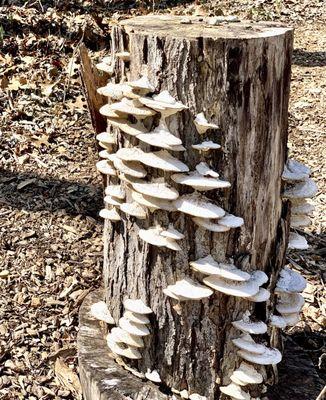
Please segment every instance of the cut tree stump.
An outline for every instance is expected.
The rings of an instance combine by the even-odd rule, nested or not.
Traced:
[[[244,226],[225,233],[212,233],[196,226],[190,217],[178,212],[154,211],[147,220],[142,220],[122,215],[122,221],[112,224],[106,220],[104,230],[104,282],[106,301],[116,322],[122,316],[124,298],[140,298],[154,311],[151,320],[151,335],[146,338],[141,360],[129,363],[140,371],[157,370],[165,387],[200,394],[210,400],[220,398],[219,386],[230,384],[229,376],[241,361],[230,339],[240,335],[230,322],[241,318],[245,310],[249,310],[259,319],[266,321],[274,305],[274,296],[266,303],[255,303],[216,292],[206,300],[179,302],[165,296],[161,290],[186,276],[199,280],[203,277],[190,269],[189,262],[211,254],[218,262],[232,258],[237,266],[244,271],[263,270],[269,277],[268,288],[273,292],[278,273],[284,265],[288,234],[288,205],[281,200],[282,183],[281,177],[287,153],[288,107],[293,36],[293,30],[274,23],[251,24],[246,22],[210,25],[200,18],[192,18],[192,24],[184,24],[181,17],[152,15],[125,20],[113,28],[112,37],[113,54],[123,51],[130,51],[130,62],[116,61],[115,82],[138,79],[144,73],[155,87],[155,93],[165,90],[190,108],[168,118],[167,123],[171,132],[181,139],[187,151],[176,155],[193,171],[199,162],[205,161],[232,185],[229,189],[209,191],[204,194],[228,212],[244,219]],[[166,227],[170,223],[186,236],[180,243],[182,251],[177,252],[149,245],[138,238],[138,231],[159,224]],[[196,115],[201,112],[221,129],[209,131],[206,136],[199,135],[193,122]],[[220,144],[223,149],[202,153],[194,150],[191,146],[204,140],[212,140]],[[147,168],[148,177],[163,177],[182,194],[191,192],[172,182],[169,174],[152,168]],[[135,146],[139,141],[112,128],[117,138],[117,148]],[[262,337],[270,346],[281,347],[279,331],[274,328]],[[276,368],[261,368],[267,383],[271,384],[275,381]],[[260,396],[263,385],[249,387],[252,396]],[[130,398],[139,399],[136,386]],[[117,184],[117,179],[113,178],[110,183]],[[98,399],[93,396],[85,399]]]

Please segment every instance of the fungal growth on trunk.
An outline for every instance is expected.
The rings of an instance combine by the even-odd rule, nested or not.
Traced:
[[[267,25],[250,31],[242,23],[223,20],[223,27],[195,18],[191,24],[182,22],[182,18],[157,15],[149,21],[146,17],[134,18],[112,28],[112,53],[107,65],[114,66],[114,74],[101,62],[97,67],[110,75],[107,84],[97,90],[109,102],[98,110],[107,118],[107,131],[96,136],[101,148],[96,168],[105,178],[105,208],[99,212],[104,219],[104,269],[106,310],[102,305],[91,308],[93,315],[108,324],[107,343],[110,353],[117,362],[137,377],[158,385],[152,398],[167,399],[174,395],[193,400],[211,400],[224,394],[234,399],[250,400],[263,392],[263,383],[272,382],[270,365],[275,366],[282,358],[277,341],[278,331],[295,322],[303,304],[304,281],[284,264],[287,213],[285,203],[290,199],[292,206],[290,248],[305,248],[306,243],[295,229],[307,225],[313,206],[304,199],[317,193],[308,168],[288,159],[282,176],[283,166],[286,160],[287,114],[291,37],[291,30]],[[267,77],[257,79],[257,71],[262,70],[262,43],[269,58]]]

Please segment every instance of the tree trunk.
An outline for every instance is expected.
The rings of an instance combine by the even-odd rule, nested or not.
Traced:
[[[172,133],[181,138],[186,151],[177,155],[193,171],[199,162],[206,161],[226,180],[232,184],[230,189],[205,192],[206,196],[229,212],[244,219],[244,226],[225,233],[213,233],[197,227],[189,216],[179,212],[154,211],[146,221],[122,215],[122,221],[112,224],[106,221],[104,237],[105,243],[104,278],[107,303],[116,321],[122,316],[124,298],[141,298],[153,311],[151,322],[151,335],[146,338],[141,361],[134,363],[140,371],[157,369],[166,386],[215,399],[219,397],[219,385],[230,383],[229,375],[241,363],[230,340],[239,335],[231,324],[249,310],[260,319],[266,321],[273,304],[273,295],[268,303],[255,303],[216,292],[206,300],[178,302],[165,296],[161,290],[185,276],[200,280],[201,276],[190,269],[189,262],[211,254],[219,262],[232,257],[238,267],[246,271],[263,270],[269,275],[268,288],[273,291],[277,274],[284,264],[287,239],[287,206],[282,207],[281,192],[281,176],[286,158],[287,145],[288,110],[292,44],[292,31],[275,24],[260,24],[236,23],[213,26],[195,20],[190,24],[183,24],[180,17],[167,16],[145,16],[124,21],[113,29],[113,52],[127,50],[131,54],[130,63],[118,62],[115,77],[117,82],[124,78],[134,80],[146,73],[158,93],[164,89],[190,108],[168,118],[167,123]],[[183,251],[176,252],[147,244],[138,237],[138,230],[161,224],[166,228],[170,222],[186,236],[179,242]],[[193,122],[195,115],[203,111],[208,121],[216,123],[220,128],[205,139],[221,143],[222,149],[200,154],[190,146],[202,141]],[[134,146],[139,141],[117,132],[118,148]],[[271,345],[279,343],[278,333],[275,329],[263,337]],[[164,173],[165,180],[182,194],[190,191],[172,182],[169,173]],[[163,176],[162,172],[148,167],[148,177]],[[273,370],[267,367],[265,383],[273,381]],[[261,385],[252,389],[252,395],[259,395],[262,389]]]

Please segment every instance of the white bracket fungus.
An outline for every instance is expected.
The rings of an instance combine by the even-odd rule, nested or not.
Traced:
[[[178,251],[182,250],[178,244],[177,244],[175,240],[168,237],[161,235],[164,231],[164,229],[160,227],[152,227],[146,230],[144,229],[139,229],[139,237],[146,242],[155,246],[160,247],[166,247],[173,250]]]
[[[264,288],[260,287],[258,292],[256,295],[248,297],[247,300],[254,302],[263,302],[267,301],[270,297],[270,291]]]
[[[315,206],[304,199],[299,199],[291,201],[291,214],[296,214],[300,215],[303,214],[308,215],[314,212],[315,210]]]
[[[198,144],[192,145],[192,149],[193,148],[200,151],[205,152],[212,150],[219,149],[222,147],[218,144],[212,141],[205,141],[203,142]]]
[[[239,350],[237,353],[238,355],[247,361],[261,365],[273,365],[277,364],[281,361],[282,357],[282,355],[279,350],[278,350],[274,348],[269,348],[265,347],[265,352],[262,354],[254,354],[254,353],[243,350]]]
[[[222,232],[228,232],[231,228],[224,226],[214,222],[210,219],[197,217],[193,217],[192,219],[195,224],[209,231],[213,232],[217,232],[221,233]]]
[[[104,149],[100,151],[99,152],[99,156],[100,158],[108,160],[110,158],[111,154],[109,150],[108,149],[107,147],[106,149]]]
[[[143,348],[144,346],[144,342],[142,338],[142,337],[130,334],[119,327],[114,327],[110,332],[111,335],[115,341],[115,342],[120,343],[124,343],[130,346],[139,348]]]
[[[238,338],[232,339],[233,344],[240,349],[255,354],[263,354],[265,351],[266,347],[263,345],[255,342],[251,336],[247,334],[245,334]]]
[[[121,173],[134,177],[139,178],[144,178],[147,174],[147,172],[139,161],[124,161],[119,158],[114,154],[112,154],[109,159],[113,162],[114,167]]]
[[[126,118],[127,116],[127,114],[122,112],[114,111],[111,106],[111,104],[104,104],[99,110],[100,114],[108,118]]]
[[[300,320],[300,313],[293,313],[289,314],[283,314],[282,316],[284,320],[285,321],[287,326],[293,326],[297,324]]]
[[[309,178],[304,181],[297,183],[293,186],[285,189],[283,195],[281,195],[285,198],[293,199],[304,198],[309,198],[313,197],[317,194],[318,190],[318,188],[316,184],[312,179]]]
[[[201,162],[195,167],[197,172],[203,176],[209,176],[214,178],[218,178],[219,176],[219,174],[215,171],[210,168],[208,164],[204,162]]]
[[[294,249],[305,250],[309,248],[309,246],[305,237],[297,233],[293,232],[292,231],[289,235],[289,239],[288,248],[290,249]]]
[[[146,336],[150,334],[150,332],[148,328],[143,324],[139,324],[131,321],[125,317],[121,317],[119,321],[119,327],[132,335],[139,336]]]
[[[105,189],[105,194],[108,195],[115,197],[119,199],[123,199],[126,197],[126,193],[124,189],[121,185],[108,185]]]
[[[116,169],[111,166],[105,158],[104,160],[98,161],[96,164],[96,169],[100,172],[105,175],[116,176],[117,174],[117,173]]]
[[[206,177],[195,171],[196,172],[191,172],[187,174],[172,174],[171,179],[177,183],[193,187],[195,190],[202,191],[206,191],[216,189],[224,188],[228,188],[231,186],[229,182],[220,180],[219,178]]]
[[[311,221],[310,217],[305,215],[291,215],[290,223],[290,227],[292,228],[305,227],[311,225],[312,222]]]
[[[142,183],[136,183],[132,184],[133,188],[138,192],[144,195],[164,200],[174,200],[178,198],[179,194],[175,188],[169,187],[166,183],[162,182],[146,182]]]
[[[211,203],[209,199],[199,194],[191,194],[189,195],[185,195],[174,201],[174,204],[177,210],[187,214],[202,218],[220,218],[224,216],[225,212],[223,209],[212,203]]]
[[[297,293],[283,293],[278,296],[278,300],[276,304],[276,310],[283,315],[284,314],[291,314],[300,312],[303,306],[305,301],[304,298],[301,294]]]
[[[144,94],[151,93],[149,92],[154,92],[155,88],[150,82],[147,76],[143,76],[137,80],[129,82],[128,83],[131,87],[136,89],[140,91]]]
[[[123,303],[125,309],[132,312],[139,314],[151,314],[153,311],[140,299],[135,299],[137,300],[131,299],[126,299]]]
[[[247,385],[248,384],[259,384],[263,382],[263,376],[251,365],[245,362],[241,362],[241,363],[238,369],[236,369],[232,374],[230,378],[235,377],[243,382]]]
[[[124,312],[124,317],[125,317],[131,321],[139,324],[143,324],[145,325],[150,323],[150,321],[148,317],[144,314],[136,313],[128,310]]]
[[[115,198],[109,195],[106,195],[104,198],[104,202],[107,204],[112,205],[117,207],[121,207],[119,206],[121,205],[123,201],[121,199]]]
[[[297,293],[302,292],[305,288],[306,286],[306,282],[305,278],[301,276],[302,275],[297,272],[292,270],[288,267],[285,267],[281,270],[279,278],[276,285],[275,292],[278,293]]]
[[[204,283],[215,290],[223,293],[229,295],[233,296],[246,298],[254,295],[258,293],[259,289],[259,285],[257,284],[256,280],[251,278],[250,280],[246,281],[238,282],[240,281],[234,281],[223,278],[216,275],[211,275],[204,278],[203,281]]]
[[[142,358],[140,352],[136,348],[127,346],[123,343],[121,342],[116,342],[113,336],[109,333],[107,336],[107,344],[111,351],[116,354],[131,359],[138,359]]]
[[[285,163],[284,170],[282,175],[282,179],[286,181],[300,181],[305,180],[310,177],[308,176],[312,173],[311,172],[310,168],[299,162],[295,160],[289,159],[288,160],[286,164]]]
[[[246,312],[243,316],[241,320],[233,321],[232,324],[234,327],[242,331],[243,332],[253,334],[263,334],[267,332],[267,325],[262,321],[260,321],[254,322],[250,320],[250,313]]]
[[[146,219],[147,215],[146,208],[145,210],[142,206],[135,202],[131,202],[133,203],[124,203],[120,205],[120,210],[126,214],[129,215],[133,216],[139,219]]]
[[[112,146],[110,145],[115,144],[115,140],[114,135],[113,135],[108,132],[102,132],[96,136],[96,139],[100,142],[101,142],[106,146]]]
[[[131,136],[136,136],[147,132],[147,130],[143,124],[142,122],[138,121],[134,123],[132,123],[126,119],[121,119],[114,117],[108,117],[108,122],[113,126],[120,129],[121,131],[130,135]]]
[[[232,383],[226,386],[220,386],[219,388],[221,392],[229,396],[233,399],[240,400],[250,400],[251,398],[250,394],[242,390],[242,388],[234,383]]]
[[[96,64],[96,68],[100,71],[102,71],[106,73],[111,76],[112,75],[114,74],[114,65],[110,63],[104,61],[104,58],[101,62]]]
[[[123,51],[115,53],[115,56],[121,60],[125,62],[131,61],[130,60],[130,52],[126,51]]]
[[[283,316],[274,315],[270,315],[269,321],[269,325],[282,329],[283,329],[288,325],[283,317]]]
[[[216,129],[220,128],[215,124],[213,123],[209,123],[205,117],[203,112],[198,114],[197,114],[195,119],[194,122],[194,123],[199,134],[205,134],[207,130],[212,129]]]
[[[144,119],[151,116],[155,115],[155,111],[152,110],[141,105],[138,100],[134,99],[123,98],[120,102],[115,103],[111,104],[111,109],[115,111],[124,113],[132,115],[137,119]]]
[[[105,322],[112,325],[116,323],[115,322],[108,308],[107,304],[103,301],[98,302],[91,305],[90,310],[91,315],[97,319]]]
[[[169,285],[168,288],[169,292],[171,292],[176,295],[178,299],[187,300],[198,300],[206,298],[212,295],[213,291],[205,286],[200,284],[193,280],[189,278],[185,278],[178,281],[173,285]]]
[[[121,218],[119,214],[115,208],[111,208],[113,209],[104,209],[100,210],[99,215],[101,217],[105,219],[107,219],[111,221],[120,221],[121,219]]]
[[[114,100],[120,100],[126,97],[137,98],[141,96],[136,94],[132,92],[132,88],[126,83],[108,83],[107,85],[98,89],[97,88],[97,92],[103,96],[108,97]]]
[[[170,201],[163,199],[156,198],[152,196],[145,195],[136,191],[132,191],[131,194],[133,200],[137,202],[137,203],[146,207],[152,212],[159,209],[165,210],[170,212],[176,210],[174,206]]]
[[[177,101],[171,96],[167,90],[165,90],[156,95],[151,98],[147,97],[143,97],[139,99],[140,102],[148,107],[160,112],[163,120],[167,117],[185,109],[189,108],[182,103]]]
[[[149,380],[155,383],[160,383],[161,381],[160,375],[159,374],[157,370],[154,370],[152,371],[148,369],[146,373],[145,372],[145,377]]]

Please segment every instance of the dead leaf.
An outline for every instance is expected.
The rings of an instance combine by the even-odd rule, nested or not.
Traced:
[[[79,399],[81,399],[82,393],[82,391],[79,379],[76,373],[72,371],[72,370],[60,357],[56,359],[54,368],[55,374],[58,380],[62,386],[69,390],[77,395]]]

